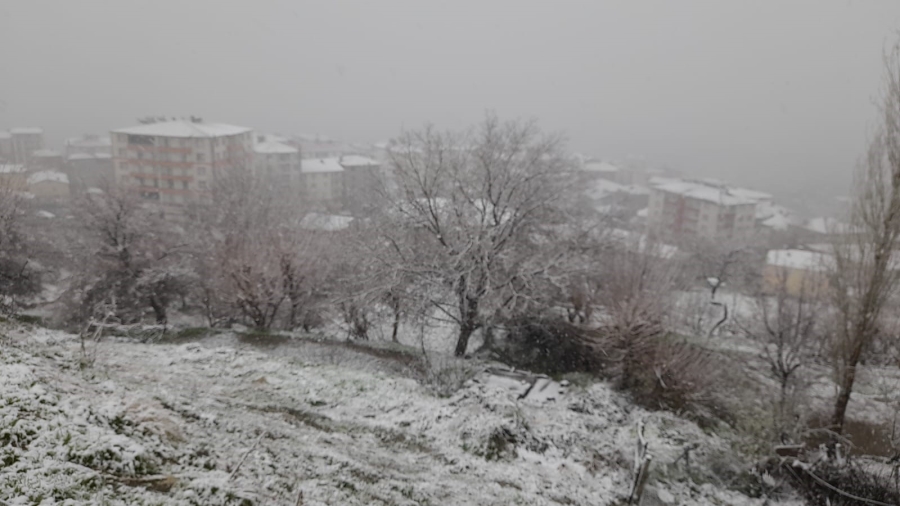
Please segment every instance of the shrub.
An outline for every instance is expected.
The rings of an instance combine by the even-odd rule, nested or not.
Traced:
[[[493,350],[501,361],[513,366],[535,372],[553,375],[578,372],[596,374],[603,368],[603,351],[599,350],[600,337],[597,333],[559,319],[543,317],[524,317],[507,323],[508,330],[505,337]]]

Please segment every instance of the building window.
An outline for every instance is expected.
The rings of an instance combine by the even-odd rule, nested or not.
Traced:
[[[198,184],[199,188],[205,190],[207,187],[207,185],[205,181],[199,181]]]
[[[182,189],[187,190],[188,188],[188,182],[186,181],[182,181]]]
[[[204,154],[202,153],[197,153],[196,156],[197,161],[200,162],[204,161]]]
[[[205,175],[206,170],[205,167],[198,167],[197,170],[197,174],[200,175]]]

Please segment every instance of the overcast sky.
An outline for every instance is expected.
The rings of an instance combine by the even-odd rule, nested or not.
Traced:
[[[840,189],[877,118],[873,103],[880,87],[882,49],[894,42],[900,23],[900,0],[670,0],[644,1],[454,0],[190,1],[8,0],[0,3],[0,127],[43,125],[52,144],[67,136],[132,125],[138,115],[193,115],[268,131],[317,133],[357,141],[379,141],[427,121],[453,129],[479,121],[488,108],[505,117],[534,117],[544,129],[566,131],[572,149],[612,159],[633,155],[698,174],[716,176],[767,189],[808,184]]]

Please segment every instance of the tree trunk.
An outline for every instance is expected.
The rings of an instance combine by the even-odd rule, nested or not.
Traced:
[[[465,355],[471,335],[478,327],[478,318],[479,298],[471,296],[465,289],[464,280],[458,292],[460,320],[458,338],[454,356],[460,357]]]
[[[461,325],[459,329],[457,344],[455,350],[455,356],[460,357],[464,356],[468,347],[468,343],[471,336],[475,329],[475,327],[468,325]]]
[[[846,411],[855,381],[856,371],[856,365],[855,363],[844,368],[841,379],[838,395],[836,399],[832,421],[832,430],[838,434],[842,434],[845,420]]]
[[[398,331],[401,319],[401,314],[400,309],[394,308],[394,318],[392,328],[392,342],[399,343],[398,336]]]
[[[149,301],[154,313],[157,325],[167,325],[167,316],[166,305],[156,297],[151,295],[149,298]]]

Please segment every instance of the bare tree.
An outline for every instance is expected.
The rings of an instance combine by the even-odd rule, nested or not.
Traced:
[[[201,282],[201,296],[211,321],[219,321],[221,315],[237,312],[250,324],[259,329],[268,329],[277,325],[287,328],[307,327],[311,302],[322,296],[318,291],[326,274],[325,253],[316,235],[302,228],[303,207],[287,192],[273,191],[268,180],[240,167],[217,174],[210,199],[193,207],[190,212],[194,229],[192,234],[194,255],[204,263],[204,278]]]
[[[174,299],[184,294],[193,275],[185,255],[184,241],[177,229],[163,221],[158,212],[126,189],[108,186],[101,194],[87,194],[78,206],[90,242],[88,248],[92,260],[83,266],[86,270],[82,320],[93,317],[93,309],[113,297],[116,301],[117,318],[124,323],[139,322],[147,308],[151,309],[158,324],[167,324],[169,306]]]
[[[389,151],[390,169],[395,187],[389,194],[389,225],[382,228],[384,238],[392,247],[392,265],[414,281],[432,308],[454,323],[458,329],[455,351],[456,356],[465,355],[471,335],[494,316],[498,308],[512,308],[525,303],[534,278],[549,271],[547,265],[536,266],[530,253],[543,251],[537,238],[542,233],[542,226],[552,222],[553,214],[570,179],[570,163],[563,153],[560,137],[541,135],[533,123],[517,122],[503,123],[490,114],[477,130],[460,133],[441,133],[430,127],[403,134]]]
[[[751,284],[750,279],[758,270],[754,260],[754,254],[747,240],[738,241],[729,239],[719,240],[696,240],[683,246],[692,253],[692,269],[696,275],[709,290],[709,304],[722,314],[718,316],[708,315],[716,319],[706,332],[708,336],[712,336],[729,318],[729,308],[726,302],[715,297],[724,286],[745,287]],[[698,322],[698,327],[703,326],[702,322]]]
[[[882,121],[856,174],[856,190],[850,213],[850,227],[843,236],[847,239],[833,242],[834,266],[832,278],[833,300],[837,313],[833,344],[838,391],[832,415],[833,430],[842,433],[847,408],[855,383],[857,367],[865,352],[879,332],[879,321],[890,298],[896,292],[900,278],[894,255],[900,236],[900,46],[896,46],[885,57],[886,69],[881,107]]]
[[[0,309],[13,313],[18,307],[17,299],[35,294],[40,291],[40,275],[29,263],[28,246],[29,242],[22,230],[21,219],[23,212],[23,203],[21,192],[23,187],[15,179],[7,175],[0,182],[0,299]]]
[[[779,267],[773,273],[765,290],[760,290],[754,298],[755,310],[749,320],[742,320],[739,324],[743,332],[763,346],[763,357],[768,365],[770,373],[779,385],[779,394],[774,415],[775,430],[780,433],[790,419],[787,407],[791,390],[795,388],[798,370],[806,364],[821,334],[816,323],[826,316],[822,299],[825,295],[823,288],[823,278],[813,272],[801,277],[792,277],[789,269]]]

